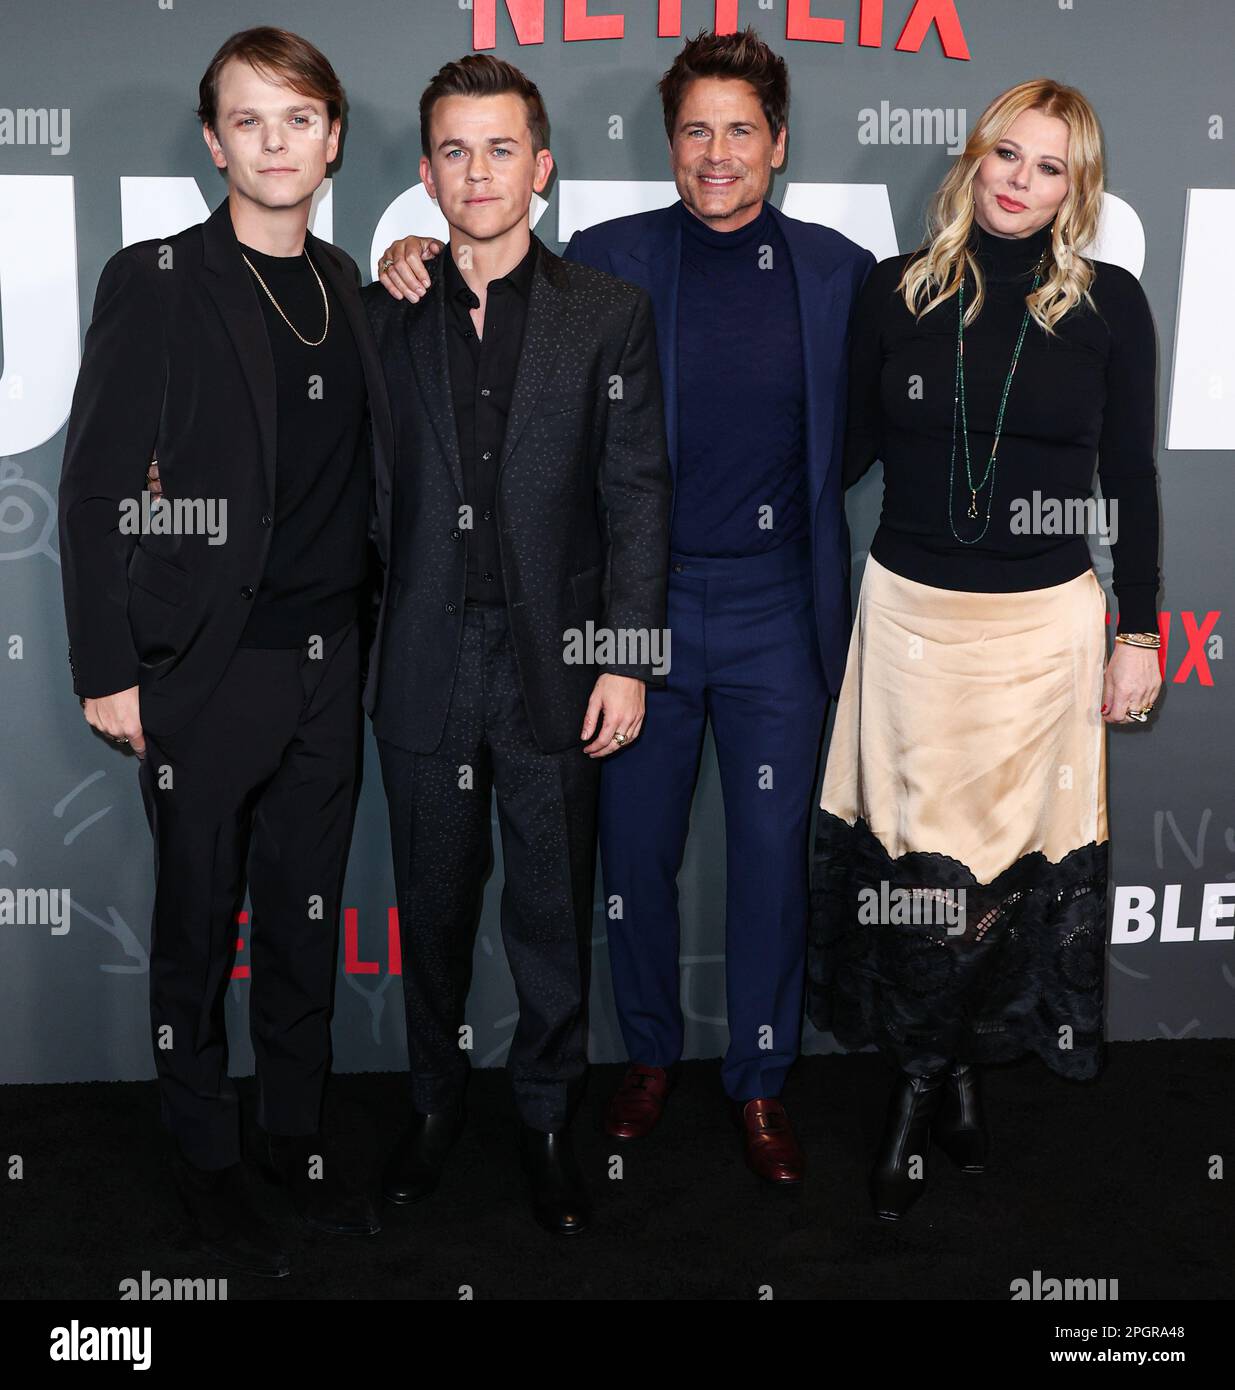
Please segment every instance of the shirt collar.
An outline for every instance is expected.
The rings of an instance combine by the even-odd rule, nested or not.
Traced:
[[[530,295],[532,280],[537,262],[539,243],[537,238],[533,235],[527,252],[520,262],[506,275],[489,282],[490,291],[497,285],[513,288],[526,301]],[[478,307],[479,299],[466,283],[454,260],[452,248],[448,242],[446,254],[446,289],[449,296],[458,300],[469,308]]]

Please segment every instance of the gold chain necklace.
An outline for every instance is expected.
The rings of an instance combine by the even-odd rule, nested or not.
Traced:
[[[308,346],[317,346],[324,342],[327,335],[329,324],[329,301],[322,281],[312,261],[308,256],[306,247],[303,253],[319,285],[321,291],[325,312],[325,325],[321,337],[316,340],[309,340],[299,333],[279,304],[260,274],[242,251],[242,256],[245,262],[284,321],[300,341]]]

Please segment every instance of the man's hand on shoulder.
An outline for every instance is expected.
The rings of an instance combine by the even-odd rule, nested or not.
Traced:
[[[417,303],[431,287],[431,281],[425,263],[440,255],[445,248],[443,243],[433,238],[421,238],[413,235],[395,241],[388,246],[379,259],[379,281],[396,300],[405,298]]]

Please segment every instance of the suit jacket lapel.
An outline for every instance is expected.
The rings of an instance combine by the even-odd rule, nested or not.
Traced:
[[[274,364],[257,289],[245,264],[231,221],[229,206],[226,198],[203,225],[203,263],[208,273],[204,279],[240,359],[257,417],[268,500],[274,500],[277,441],[277,389]]]
[[[561,349],[566,308],[565,278],[559,270],[559,260],[542,245],[538,244],[536,267],[532,278],[521,349],[498,469],[499,475],[512,453],[524,428],[534,411]]]
[[[614,274],[646,289],[652,303],[662,384],[668,450],[672,477],[676,479],[678,435],[677,369],[678,293],[682,233],[675,205],[659,213],[644,241],[629,252],[614,254],[611,259]]]
[[[789,248],[797,288],[805,386],[805,436],[810,507],[812,516],[831,470],[837,463],[835,444],[838,376],[847,366],[837,355],[836,313],[846,311],[837,304],[838,281],[833,264],[822,265],[800,235],[800,224],[770,204],[770,211]]]
[[[429,263],[431,287],[419,311],[405,312],[404,317],[406,335],[414,372],[427,414],[437,435],[442,452],[461,500],[464,494],[464,484],[449,376],[445,318],[444,259],[445,253]]]

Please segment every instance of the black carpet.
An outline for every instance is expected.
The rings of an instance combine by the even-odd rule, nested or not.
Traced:
[[[553,1238],[532,1224],[514,1151],[514,1114],[504,1071],[475,1072],[470,1086],[468,1127],[438,1194],[414,1207],[381,1206],[382,1232],[371,1238],[326,1237],[299,1225],[282,1191],[253,1176],[254,1193],[284,1234],[293,1263],[291,1277],[271,1282],[207,1264],[182,1246],[183,1218],[163,1163],[166,1153],[153,1082],[0,1087],[0,1164],[20,1154],[25,1177],[0,1181],[0,1294],[7,1298],[115,1299],[125,1278],[226,1276],[228,1299],[391,1298],[459,1299],[465,1285],[480,1299],[710,1299],[805,1298],[1009,1300],[1011,1282],[1020,1277],[1118,1279],[1119,1299],[1229,1299],[1235,1290],[1232,1268],[1235,1168],[1224,1181],[1211,1178],[1211,1155],[1235,1165],[1231,1103],[1235,1040],[1111,1044],[1106,1071],[1097,1083],[1069,1084],[1032,1061],[985,1072],[993,1155],[986,1175],[962,1176],[941,1153],[933,1157],[926,1192],[908,1218],[893,1227],[870,1216],[865,1189],[866,1161],[880,1128],[889,1074],[875,1055],[812,1057],[799,1062],[784,1097],[810,1162],[808,1181],[797,1191],[768,1190],[745,1168],[719,1085],[719,1062],[688,1063],[662,1126],[648,1139],[626,1148],[604,1137],[599,1122],[621,1067],[594,1067],[578,1125],[577,1147],[598,1199],[595,1225],[577,1238]],[[327,1125],[346,1151],[375,1167],[401,1129],[406,1084],[398,1074],[340,1076],[332,1082]],[[251,1082],[240,1082],[251,1134]]]

